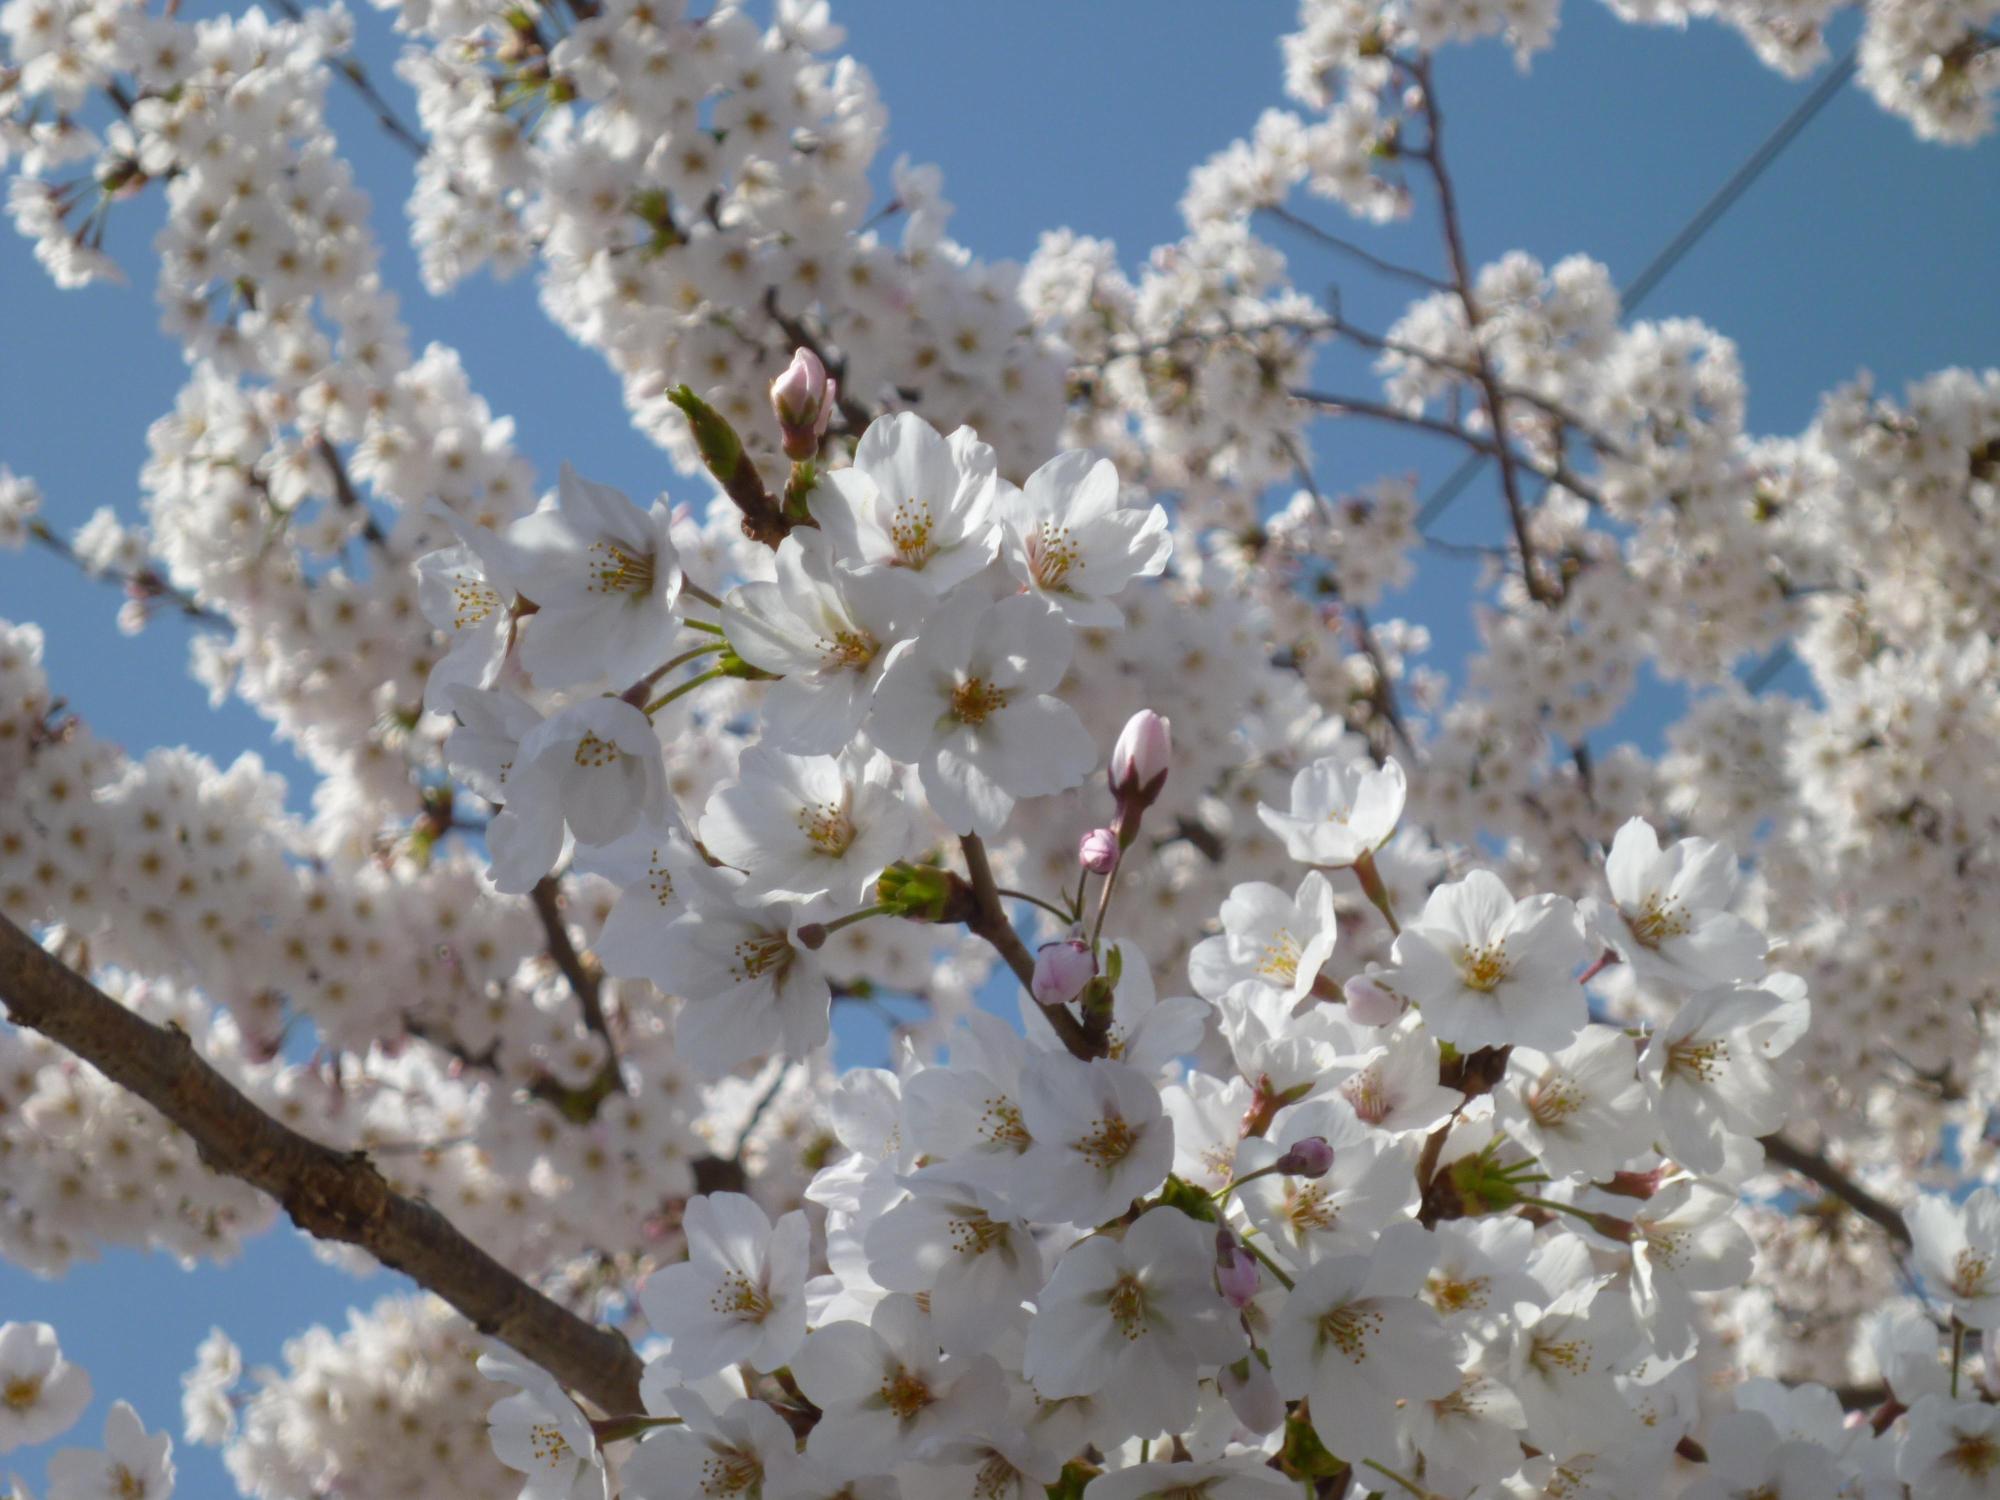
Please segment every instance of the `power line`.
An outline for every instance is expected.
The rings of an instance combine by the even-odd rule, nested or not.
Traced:
[[[1858,48],[1852,49],[1830,69],[1804,98],[1631,281],[1620,292],[1621,311],[1630,314],[1761,176],[1853,76],[1858,63]],[[1474,454],[1459,465],[1424,502],[1417,515],[1418,530],[1426,527],[1449,507],[1490,460],[1486,456]]]

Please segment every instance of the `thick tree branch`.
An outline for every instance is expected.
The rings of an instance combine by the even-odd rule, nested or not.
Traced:
[[[1811,1152],[1779,1134],[1760,1139],[1767,1159],[1811,1181],[1855,1211],[1878,1225],[1901,1247],[1907,1248],[1912,1241],[1901,1211],[1865,1189],[1834,1165],[1822,1154]]]
[[[277,1200],[301,1229],[319,1238],[356,1245],[450,1303],[481,1331],[507,1344],[612,1415],[639,1412],[641,1363],[621,1334],[594,1326],[546,1297],[467,1239],[437,1209],[394,1192],[364,1153],[337,1151],[299,1134],[265,1113],[199,1055],[183,1031],[148,1023],[59,962],[6,917],[0,915],[0,998],[12,1023],[40,1032],[149,1104],[192,1139],[210,1170],[247,1182]]]

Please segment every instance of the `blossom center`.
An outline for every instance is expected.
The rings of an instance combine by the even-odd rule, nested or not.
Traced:
[[[551,1423],[540,1423],[530,1427],[530,1451],[534,1459],[552,1469],[556,1468],[572,1456],[571,1445],[557,1426]]]
[[[734,948],[732,971],[739,981],[756,979],[775,969],[781,971],[790,963],[792,948],[788,937],[780,933],[761,933],[738,942]]]
[[[1505,949],[1505,939],[1491,944],[1460,949],[1457,967],[1462,981],[1468,988],[1484,993],[1490,993],[1507,977],[1509,972]]]
[[[1587,1341],[1580,1339],[1563,1340],[1538,1338],[1533,1341],[1528,1362],[1530,1366],[1547,1377],[1559,1373],[1576,1376],[1588,1373],[1592,1365],[1592,1349]]]
[[[1540,1126],[1548,1128],[1561,1124],[1579,1111],[1584,1103],[1583,1092],[1572,1079],[1560,1073],[1554,1073],[1536,1083],[1529,1091],[1525,1102],[1531,1118]]]
[[[1372,1067],[1357,1075],[1343,1086],[1341,1091],[1359,1119],[1368,1124],[1381,1124],[1392,1111],[1392,1103],[1380,1073]]]
[[[1946,1453],[1946,1461],[1953,1467],[1971,1476],[1984,1478],[2000,1467],[2000,1447],[1987,1435],[1958,1433],[1958,1442]]]
[[[724,1496],[741,1494],[756,1487],[763,1478],[762,1465],[753,1454],[734,1449],[717,1451],[702,1464],[701,1493],[706,1496]]]
[[[1119,1332],[1128,1342],[1135,1340],[1146,1332],[1146,1296],[1144,1287],[1137,1277],[1128,1272],[1121,1276],[1111,1289],[1107,1302],[1108,1311]]]
[[[1491,1282],[1490,1277],[1478,1276],[1463,1280],[1443,1275],[1432,1275],[1426,1289],[1435,1308],[1444,1315],[1471,1309],[1483,1308],[1487,1303]]]
[[[868,633],[854,629],[840,629],[819,640],[823,671],[862,671],[871,665],[879,650],[879,643]]]
[[[1302,953],[1301,945],[1288,928],[1280,928],[1271,937],[1262,950],[1257,972],[1288,984],[1296,980]]]
[[[1728,1043],[1722,1039],[1686,1040],[1669,1045],[1667,1063],[1670,1069],[1700,1083],[1712,1082],[1722,1071],[1729,1057]]]
[[[1019,1472],[1011,1462],[998,1453],[991,1453],[976,1473],[971,1493],[974,1500],[1008,1500],[1018,1493]]]
[[[575,765],[589,769],[597,769],[613,763],[620,758],[621,752],[616,745],[597,736],[594,732],[586,731],[579,740],[574,752]]]
[[[982,1213],[971,1218],[948,1220],[947,1233],[955,1253],[968,1258],[980,1256],[1004,1242],[1008,1235],[1007,1226]]]
[[[1317,1326],[1320,1346],[1332,1345],[1351,1362],[1359,1364],[1366,1358],[1368,1338],[1381,1332],[1384,1320],[1380,1312],[1364,1304],[1346,1304],[1329,1310],[1318,1319]]]
[[[932,556],[932,536],[934,524],[929,505],[913,497],[897,507],[889,528],[889,537],[897,555],[895,562],[908,567],[919,567]]]
[[[845,805],[830,802],[801,807],[797,815],[799,825],[806,838],[818,853],[836,858],[846,853],[853,842],[857,831]]]
[[[589,550],[590,591],[594,593],[623,594],[642,599],[651,594],[655,581],[655,563],[653,555],[636,553],[614,539],[594,543]]]
[[[144,1500],[148,1490],[147,1483],[124,1465],[120,1464],[113,1468],[114,1492],[119,1500]]]
[[[1330,1202],[1323,1186],[1317,1182],[1309,1182],[1287,1191],[1283,1212],[1287,1222],[1299,1232],[1331,1229],[1337,1223],[1338,1207]]]
[[[1072,1147],[1096,1168],[1108,1170],[1124,1160],[1137,1143],[1138,1135],[1119,1113],[1113,1111],[1100,1119],[1092,1130],[1073,1143]]]
[[[982,724],[993,714],[1006,706],[1007,696],[1005,692],[979,677],[971,677],[953,688],[950,701],[950,715],[961,723],[975,726]]]
[[[981,1117],[981,1131],[987,1140],[997,1145],[1005,1145],[1017,1151],[1025,1151],[1032,1143],[1032,1138],[1025,1127],[1019,1106],[1012,1099],[997,1097],[987,1101]]]
[[[1028,539],[1029,564],[1037,582],[1043,589],[1056,590],[1065,586],[1070,571],[1083,567],[1083,557],[1067,526],[1058,526],[1053,521],[1043,520],[1037,533]]]
[[[1960,1250],[1954,1258],[1951,1285],[1954,1294],[1967,1299],[1987,1295],[1991,1259],[1968,1248]]]
[[[34,1406],[41,1394],[42,1382],[38,1376],[17,1376],[9,1379],[0,1388],[0,1404],[12,1411],[25,1411]]]
[[[1675,899],[1654,893],[1647,896],[1640,912],[1635,916],[1628,917],[1628,924],[1637,942],[1649,948],[1655,948],[1665,939],[1683,936],[1690,930],[1691,922],[1684,908]]]
[[[879,1393],[883,1402],[899,1421],[907,1422],[912,1420],[936,1399],[926,1382],[899,1364],[892,1375],[883,1382]]]
[[[730,1316],[738,1320],[760,1323],[774,1310],[775,1304],[767,1292],[740,1271],[730,1271],[721,1280],[710,1298],[712,1311]]]
[[[483,622],[500,607],[501,601],[498,592],[482,579],[462,576],[454,580],[452,592],[454,605],[453,622],[454,629],[464,629]]]

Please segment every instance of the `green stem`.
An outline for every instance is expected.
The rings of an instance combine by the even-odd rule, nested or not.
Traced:
[[[1362,853],[1352,867],[1364,894],[1383,916],[1393,935],[1400,935],[1401,930],[1387,889],[1376,866],[1371,851]]]
[[[1003,897],[1026,901],[1054,915],[1065,922],[1073,920],[1071,914],[1049,902],[1024,891],[1005,887],[997,888],[997,893]]]
[[[685,618],[681,621],[686,628],[697,631],[712,634],[719,637],[724,635],[723,627],[716,623]]]
[[[692,691],[707,682],[726,675],[726,669],[717,667],[678,685],[644,707],[643,711],[649,718],[676,699]]]
[[[681,588],[682,594],[721,612],[722,603],[719,598],[684,576]],[[701,628],[696,622],[688,621],[688,624]]]
[[[1294,1286],[1294,1280],[1276,1264],[1274,1260],[1253,1241],[1246,1238],[1238,1242],[1263,1265],[1283,1287],[1290,1291]]]
[[[1958,1400],[1960,1387],[1960,1374],[1964,1351],[1966,1325],[1954,1314],[1952,1321],[1952,1333],[1953,1337],[1950,1393],[1951,1399]]]
[[[1373,1459],[1363,1460],[1364,1466],[1380,1473],[1411,1494],[1418,1496],[1420,1500],[1425,1500],[1427,1492],[1411,1480]]]
[[[1124,861],[1122,857],[1106,876],[1101,890],[1091,938],[1091,946],[1094,954],[1097,949],[1117,878]]]

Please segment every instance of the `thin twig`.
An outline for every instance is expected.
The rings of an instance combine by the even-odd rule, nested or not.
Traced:
[[[1360,262],[1382,274],[1434,291],[1447,292],[1453,290],[1449,283],[1420,270],[1383,259],[1355,243],[1338,236],[1280,205],[1265,205],[1256,211],[1283,223],[1325,246]]]
[[[544,932],[548,952],[578,1000],[586,1028],[602,1039],[606,1052],[599,1076],[588,1091],[599,1098],[622,1087],[623,1080],[617,1049],[602,1002],[600,977],[594,967],[585,963],[572,942],[560,906],[560,890],[554,875],[544,876],[529,893]]]
[[[1767,1159],[1811,1181],[1864,1217],[1877,1224],[1901,1247],[1909,1248],[1911,1237],[1901,1211],[1862,1187],[1821,1154],[1809,1151],[1781,1135],[1772,1135],[1760,1139]]]
[[[1442,122],[1428,60],[1420,57],[1409,65],[1419,84],[1428,133],[1425,150],[1415,154],[1426,164],[1437,187],[1441,224],[1456,292],[1465,317],[1475,359],[1476,373],[1495,435],[1506,433],[1503,396],[1479,331],[1481,320],[1465,248],[1455,191],[1442,154]],[[1539,573],[1528,530],[1515,453],[1504,440],[1495,443],[1492,455],[1500,467],[1502,489],[1521,559],[1521,567],[1530,598],[1552,606],[1560,597],[1546,587]]]

